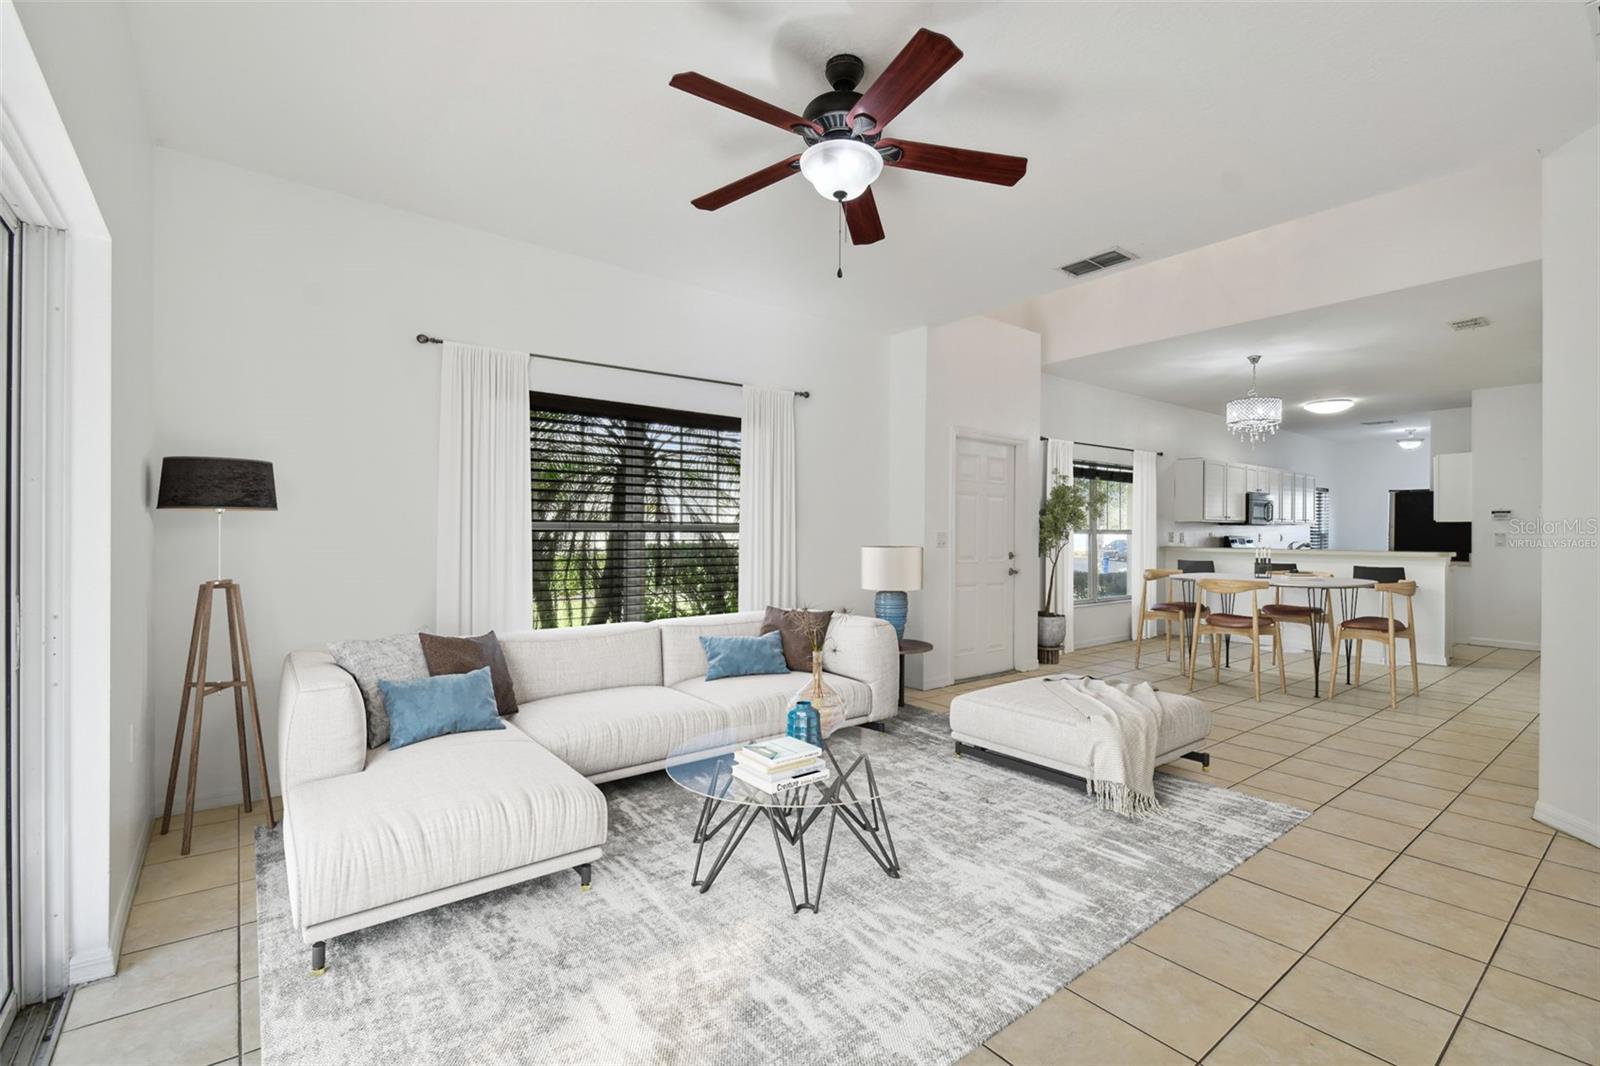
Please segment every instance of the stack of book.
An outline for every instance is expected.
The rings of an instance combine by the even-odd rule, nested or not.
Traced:
[[[787,736],[779,736],[750,743],[735,751],[733,773],[736,779],[766,793],[780,795],[827,781],[830,775],[818,746]]]

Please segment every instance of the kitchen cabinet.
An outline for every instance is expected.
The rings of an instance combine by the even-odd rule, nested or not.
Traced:
[[[1311,475],[1276,469],[1195,457],[1176,460],[1174,466],[1172,521],[1180,523],[1245,523],[1248,515],[1247,493],[1258,492],[1267,494],[1274,504],[1274,524],[1308,524],[1312,516],[1315,480]]]
[[[1432,459],[1431,487],[1433,495],[1433,517],[1435,522],[1472,522],[1472,453],[1437,454]]]
[[[1247,503],[1246,499],[1248,480],[1248,469],[1241,465],[1230,464],[1227,469],[1225,520],[1231,522],[1244,522],[1247,516]]]

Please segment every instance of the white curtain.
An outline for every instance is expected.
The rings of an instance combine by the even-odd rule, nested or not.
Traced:
[[[1143,571],[1156,565],[1158,548],[1156,452],[1135,450],[1133,454],[1131,497],[1131,532],[1128,558],[1132,632],[1134,639],[1138,637],[1141,623],[1139,591],[1142,587]]]
[[[745,385],[741,441],[741,467],[738,599],[740,610],[758,610],[768,606],[799,607],[796,561],[796,522],[794,392],[786,390]]]
[[[1062,553],[1061,563],[1056,575],[1055,610],[1063,615],[1066,623],[1063,652],[1074,652],[1072,545],[1069,543]],[[1046,476],[1045,490],[1046,494],[1060,479],[1071,483],[1073,471],[1073,442],[1050,438],[1046,442],[1045,466]],[[1048,560],[1046,560],[1044,577],[1049,580]]]
[[[531,625],[532,591],[529,415],[530,369],[529,355],[445,342],[441,367],[436,576],[436,631],[450,635],[527,630]]]

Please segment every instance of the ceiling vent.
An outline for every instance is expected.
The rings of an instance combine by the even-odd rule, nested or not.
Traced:
[[[1394,419],[1384,419],[1380,420],[1364,421],[1361,424],[1365,426],[1378,426],[1395,424],[1396,420]]]
[[[1081,276],[1125,263],[1138,258],[1135,254],[1120,248],[1113,248],[1104,252],[1064,265],[1059,269],[1073,276]]]
[[[1449,324],[1451,329],[1455,331],[1465,331],[1483,328],[1490,325],[1490,320],[1482,315],[1454,321]]]

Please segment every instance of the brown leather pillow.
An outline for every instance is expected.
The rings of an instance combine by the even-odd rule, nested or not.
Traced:
[[[488,666],[498,712],[502,716],[517,714],[518,708],[507,663],[495,633],[491,631],[483,635],[474,637],[444,637],[426,633],[418,634],[430,676],[462,674]]]
[[[791,671],[811,672],[813,668],[813,649],[808,638],[783,609],[768,606],[760,630],[761,636],[776,631],[781,634],[781,642],[786,663]],[[829,610],[807,612],[814,618],[820,619],[824,632],[830,623],[833,612]]]

